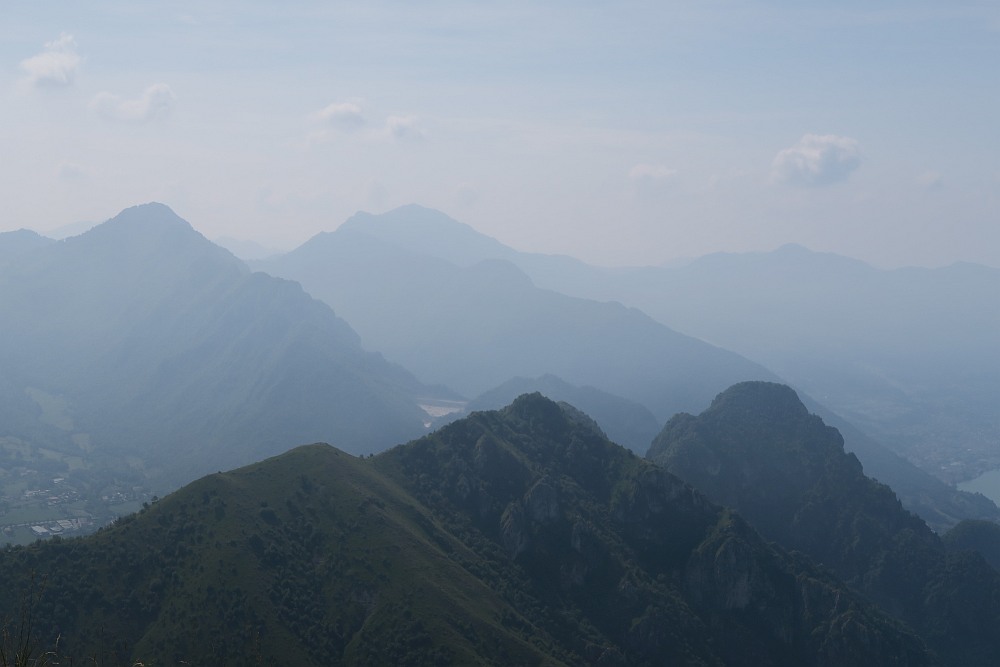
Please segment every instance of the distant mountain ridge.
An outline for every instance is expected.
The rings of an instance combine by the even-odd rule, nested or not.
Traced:
[[[642,404],[663,422],[677,411],[704,405],[722,388],[742,379],[773,379],[767,370],[737,355],[673,331],[640,312],[617,304],[574,298],[535,287],[525,273],[501,257],[485,258],[483,254],[503,253],[503,246],[440,214],[415,206],[381,216],[359,214],[335,232],[319,234],[292,252],[270,260],[252,263],[252,267],[300,282],[313,295],[324,300],[354,325],[366,343],[408,368],[426,382],[446,385],[473,397],[516,377],[558,376],[570,384],[593,387]],[[451,260],[465,249],[471,249],[460,263]],[[416,216],[411,232],[407,232],[410,216]]]
[[[989,398],[1000,391],[1000,354],[995,343],[1000,327],[1000,309],[990,308],[1000,290],[1000,269],[965,263],[939,268],[878,269],[858,260],[789,244],[769,252],[711,254],[674,267],[598,268],[568,257],[518,252],[438,212],[410,205],[379,216],[362,215],[349,228],[461,266],[491,258],[511,262],[529,276],[537,287],[581,298],[619,302],[641,310],[671,328],[732,351],[761,364],[787,382],[812,395],[868,434],[950,484],[1000,466],[992,447],[1000,433],[1000,408]]]
[[[379,215],[363,212],[356,213],[338,227],[337,232],[358,232],[398,246],[407,251],[431,256],[462,266],[470,266],[489,259],[511,259],[518,254],[494,239],[479,233],[469,226],[442,214],[441,212],[411,203]]]
[[[789,245],[771,252],[708,255],[680,267],[604,270],[591,267],[589,276],[577,266],[572,272],[533,269],[537,257],[516,262],[540,285],[582,297],[618,300],[688,334],[732,350],[765,365],[784,380],[822,400],[825,405],[883,443],[948,482],[970,478],[1000,465],[993,446],[1000,434],[1000,409],[989,397],[1000,391],[1000,354],[996,342],[1000,326],[1000,309],[991,307],[1000,291],[1000,269],[963,263],[935,269],[913,268],[881,270],[854,259]]]
[[[0,233],[0,264],[4,263],[49,244],[53,241],[30,230],[22,229],[14,231]]]
[[[770,254],[708,256],[681,268],[599,269],[567,257],[520,253],[439,212],[411,205],[381,215],[357,214],[334,232],[321,233],[287,255],[250,264],[256,268],[300,281],[310,293],[328,302],[357,328],[368,343],[411,369],[426,381],[445,383],[472,398],[517,377],[557,376],[571,385],[592,387],[641,404],[663,424],[677,411],[699,412],[721,389],[741,380],[778,378],[774,373],[716,348],[674,343],[692,340],[660,327],[636,311],[613,304],[571,299],[566,295],[652,307],[662,321],[688,322],[698,317],[727,336],[704,336],[717,343],[742,338],[741,312],[753,312],[754,291],[743,284],[731,291],[725,276],[713,277],[713,266],[736,261],[762,267],[770,266]],[[898,491],[908,506],[943,531],[963,518],[1000,520],[1000,510],[988,499],[959,492],[895,453],[870,436],[840,420],[849,448],[857,453],[872,474]],[[781,272],[765,290],[780,304],[782,284],[809,302],[810,280]],[[839,376],[850,371],[852,363],[825,364],[826,351],[794,356],[802,368]],[[878,271],[854,260],[824,254],[822,264],[860,272],[859,286]],[[746,334],[795,351],[800,329]],[[789,245],[778,252],[801,271],[813,262],[814,252]],[[833,332],[840,326],[824,318],[795,315],[795,327],[812,326],[799,320],[820,319]],[[660,341],[655,345],[626,333],[639,330]],[[803,307],[802,313],[823,305],[818,295]],[[666,304],[684,302],[675,314]],[[681,282],[671,282],[671,276],[693,276]],[[825,402],[826,393],[809,391]]]
[[[294,283],[251,272],[229,252],[207,241],[164,205],[150,204],[131,208],[82,235],[47,244],[0,267],[0,310],[9,316],[0,321],[0,367],[13,403],[2,406],[6,425],[22,424],[26,430],[0,433],[44,442],[70,452],[84,436],[106,455],[134,455],[153,475],[166,474],[174,480],[273,454],[292,442],[331,440],[352,452],[371,452],[424,433],[425,414],[418,406],[418,396],[435,393],[401,368],[362,348],[357,334],[327,306],[309,297]],[[37,390],[67,404],[67,416],[58,427],[38,420],[26,425],[25,415],[38,414],[26,392]]]

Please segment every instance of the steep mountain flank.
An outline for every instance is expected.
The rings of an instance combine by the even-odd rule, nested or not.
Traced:
[[[968,553],[949,555],[940,540],[920,519],[904,510],[890,489],[865,477],[855,456],[845,453],[839,433],[808,412],[790,388],[768,383],[743,383],[720,394],[710,408],[697,417],[683,413],[671,420],[651,446],[648,457],[681,477],[714,500],[738,511],[767,538],[814,558],[897,617],[912,625],[950,665],[989,665],[1000,648],[1000,577],[979,557]]]
[[[891,487],[905,508],[918,515],[936,532],[943,534],[963,520],[977,520],[1000,521],[1000,509],[989,499],[983,495],[961,491],[924,471],[897,453],[875,441],[856,427],[809,397],[800,393],[803,402],[811,412],[821,417],[827,425],[835,427],[844,439],[844,447],[861,461],[866,475]]]
[[[165,206],[152,204],[132,208],[79,236],[48,244],[0,266],[0,338],[0,376],[15,401],[0,406],[6,436],[43,440],[51,447],[89,456],[130,457],[151,474],[186,480],[214,469],[241,464],[283,451],[288,442],[332,441],[353,452],[370,452],[422,433],[425,416],[417,399],[430,391],[404,370],[363,349],[357,334],[325,305],[307,296],[297,284],[248,271],[242,262],[205,239]],[[46,403],[62,405],[60,419],[45,418]]]
[[[242,469],[201,479],[112,527],[87,538],[46,542],[0,552],[6,586],[0,588],[0,615],[12,614],[35,573],[45,580],[33,606],[37,635],[45,643],[58,637],[65,656],[94,654],[155,663],[336,665],[340,664],[753,665],[936,664],[917,637],[822,571],[765,543],[739,516],[717,506],[672,475],[606,440],[583,413],[532,394],[497,412],[476,413],[429,436],[368,459],[357,459],[325,445],[308,446]]]
[[[557,627],[552,631],[586,655],[592,650],[581,643],[616,645],[629,664],[691,663],[696,657],[708,664],[843,664],[861,650],[853,641],[872,631],[871,649],[904,662],[928,659],[908,640],[886,636],[892,625],[863,607],[827,575],[771,549],[738,517],[713,505],[675,478],[605,440],[585,415],[536,395],[523,396],[501,412],[476,413],[423,439],[377,456],[373,463],[433,508],[444,525],[481,553],[502,553],[495,561],[518,566],[509,576],[521,578],[539,612],[586,621],[582,628]],[[842,594],[851,611],[835,601]]]
[[[967,520],[960,523],[942,537],[945,546],[951,551],[974,551],[979,553],[991,566],[1000,572],[1000,525],[989,521],[975,520]]]

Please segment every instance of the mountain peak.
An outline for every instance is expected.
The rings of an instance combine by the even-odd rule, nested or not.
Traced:
[[[525,393],[516,398],[504,411],[505,413],[519,418],[526,421],[531,421],[535,419],[555,419],[562,416],[562,410],[558,403],[548,398],[539,392]]]
[[[812,250],[798,243],[786,243],[777,248],[774,252],[776,254],[816,254]]]
[[[179,243],[185,245],[195,239],[208,241],[187,222],[166,205],[154,202],[126,208],[114,217],[78,236],[66,240],[70,242],[95,243],[104,244],[111,243],[114,247],[124,243],[131,247],[138,243],[152,251],[158,249],[162,251]]]
[[[5,232],[0,232],[0,239],[5,241],[9,240],[17,242],[33,242],[44,243],[46,240],[51,241],[51,240],[35,231],[24,228]]]
[[[156,227],[165,228],[173,226],[193,230],[190,224],[178,215],[167,205],[156,202],[151,202],[126,208],[107,222],[119,225],[141,225],[149,227]]]
[[[378,215],[365,212],[358,212],[342,224],[338,230],[360,232],[394,244],[411,252],[423,253],[462,266],[468,266],[487,259],[504,259],[510,257],[514,251],[496,240],[477,231],[470,226],[454,219],[440,211],[415,204],[409,204]]]
[[[741,413],[752,412],[770,417],[787,416],[808,416],[808,411],[794,390],[784,384],[762,381],[748,381],[736,384],[722,392],[715,398],[710,408],[711,411],[735,410]]]
[[[535,393],[520,396],[503,411],[476,413],[421,439],[377,456],[371,467],[388,474],[421,502],[434,503],[457,530],[505,557],[499,568],[513,564],[537,585],[533,589],[551,609],[578,600],[580,613],[611,641],[625,632],[629,642],[612,664],[691,664],[695,655],[713,655],[704,664],[863,664],[867,659],[815,658],[786,642],[801,629],[825,646],[829,626],[855,631],[834,618],[832,626],[816,625],[817,616],[846,610],[865,627],[889,629],[890,625],[868,625],[861,607],[814,576],[792,575],[786,557],[770,549],[741,519],[711,503],[674,476],[612,444],[587,426],[578,412]],[[761,649],[736,650],[765,657],[768,650],[783,654],[780,658],[760,657],[756,660],[713,653],[733,650],[726,641],[707,651],[687,646],[701,627],[735,628],[725,616],[734,612],[737,618],[749,619],[754,630],[738,635],[749,643],[765,636]],[[799,609],[803,598],[809,601],[811,618],[802,626],[783,610]],[[922,646],[899,662],[924,663]],[[687,625],[688,608],[704,612],[698,624]],[[658,591],[669,594],[659,598],[646,587],[658,580]],[[720,615],[707,610],[716,601],[727,610]],[[691,594],[674,613],[671,600]],[[609,661],[577,659],[572,664],[603,664]],[[865,638],[866,652],[879,642]],[[783,639],[772,641],[776,628]]]
[[[594,419],[571,404],[561,401],[557,402],[537,391],[520,395],[501,412],[506,415],[536,427],[540,426],[551,434],[562,433],[576,426],[582,427],[601,439],[607,440],[607,436]]]
[[[116,216],[80,235],[66,239],[64,243],[87,248],[89,252],[107,253],[111,256],[127,255],[134,261],[142,262],[152,257],[161,258],[183,254],[191,256],[213,257],[220,266],[235,267],[242,273],[246,269],[230,252],[212,243],[166,205],[153,202],[126,208]]]
[[[958,560],[948,558],[940,539],[917,517],[905,511],[891,489],[865,476],[857,458],[843,451],[841,435],[815,415],[808,415],[792,390],[769,383],[742,383],[724,393],[700,416],[682,415],[670,422],[651,447],[649,457],[712,499],[739,512],[767,539],[812,558],[915,629],[951,665],[988,664],[1000,645],[994,631],[978,631],[971,618],[996,619],[1000,613],[1000,577],[977,557]],[[962,591],[983,591],[982,596],[959,600]]]
[[[837,430],[826,426],[819,417],[810,414],[793,390],[783,385],[769,382],[744,382],[735,385],[718,395],[710,407],[699,415],[679,414],[671,419],[651,444],[647,457],[679,476],[720,503],[744,511],[746,498],[758,493],[772,500],[779,497],[789,500],[779,511],[762,519],[757,527],[767,534],[785,513],[794,512],[793,505],[832,467],[839,470],[848,478],[862,478],[861,467],[856,458],[844,452],[842,438]]]
[[[0,261],[4,261],[23,257],[27,253],[55,242],[54,241],[33,231],[25,229],[21,229],[13,231],[0,233]]]
[[[685,267],[701,271],[726,271],[732,280],[733,272],[746,273],[760,277],[770,275],[786,281],[789,273],[798,276],[806,276],[810,281],[823,274],[820,269],[828,271],[849,271],[866,275],[876,270],[864,261],[830,252],[817,251],[795,243],[788,243],[770,251],[739,252],[735,253],[723,252],[712,253],[695,259]]]
[[[412,226],[423,224],[447,224],[465,226],[441,211],[413,203],[410,203],[390,210],[380,214],[375,214],[360,210],[341,225],[353,227],[387,222]]]

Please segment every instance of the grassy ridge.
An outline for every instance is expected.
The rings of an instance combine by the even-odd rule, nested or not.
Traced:
[[[477,646],[486,645],[499,659],[507,655],[516,662],[545,663],[541,651],[504,629],[499,619],[519,616],[484,585],[455,564],[447,553],[464,547],[441,531],[406,493],[374,471],[368,463],[324,445],[312,445],[247,468],[203,478],[138,514],[85,540],[63,540],[4,553],[5,565],[17,573],[45,572],[47,578],[37,617],[49,621],[40,629],[49,641],[62,633],[62,651],[74,655],[107,654],[141,656],[170,662],[208,655],[218,664],[241,664],[248,654],[259,654],[264,664],[325,664],[377,662],[408,656],[423,663],[481,660]]]

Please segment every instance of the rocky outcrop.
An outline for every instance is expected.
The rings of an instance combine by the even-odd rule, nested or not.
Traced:
[[[848,654],[870,664],[934,665],[921,640],[812,565],[769,546],[744,520],[716,505],[681,479],[609,442],[591,420],[537,395],[528,395],[501,412],[476,413],[428,437],[375,458],[376,465],[403,473],[395,478],[423,498],[448,498],[450,503],[435,510],[456,530],[469,535],[467,545],[494,543],[528,580],[547,617],[567,615],[583,620],[585,641],[576,648],[594,664],[833,665]]]
[[[1000,576],[979,560],[948,556],[939,538],[920,519],[904,510],[891,489],[864,476],[859,460],[844,451],[839,433],[808,412],[790,388],[769,383],[742,383],[722,393],[700,416],[682,415],[668,422],[647,456],[685,480],[712,499],[737,511],[765,538],[811,557],[898,619],[913,627],[949,664],[966,666],[990,664],[983,659],[1000,651]],[[843,634],[853,627],[839,611],[823,625],[843,641]],[[818,598],[828,605],[830,594]],[[850,654],[844,646],[837,655]]]

